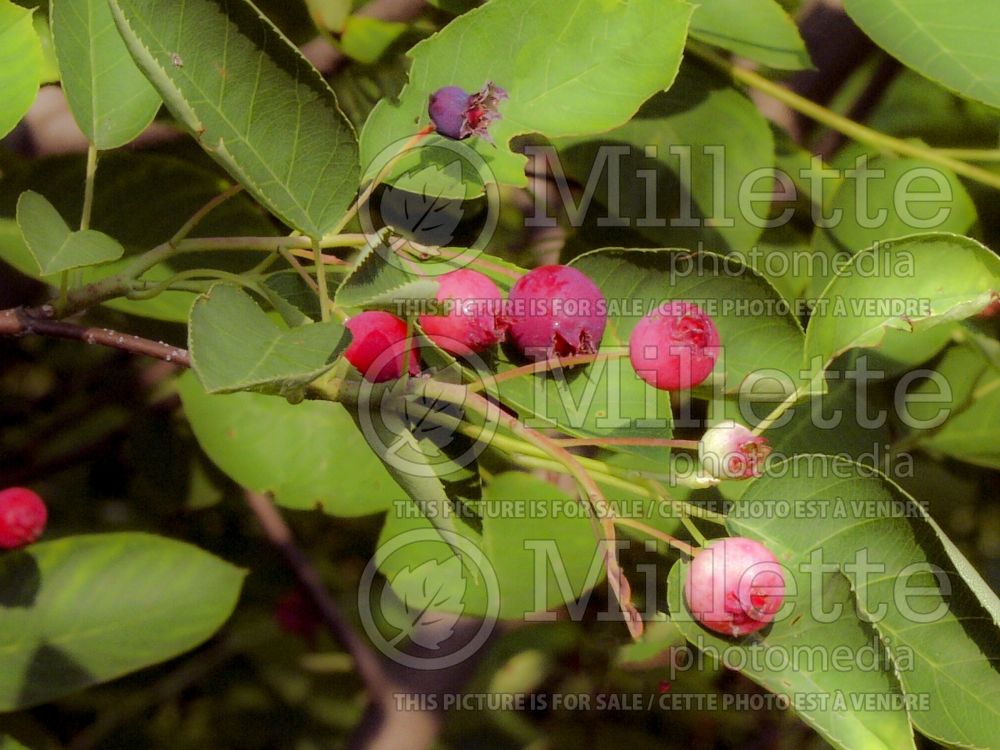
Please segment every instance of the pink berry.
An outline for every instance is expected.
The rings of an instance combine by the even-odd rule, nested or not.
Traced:
[[[28,489],[20,487],[13,487],[0,491],[0,549],[14,549],[26,546],[36,541],[44,532],[48,515],[46,505],[38,494]]]
[[[703,468],[709,475],[721,479],[745,479],[760,476],[763,471],[765,460],[771,451],[766,438],[755,435],[746,427],[737,423],[733,420],[726,420],[708,429],[703,436],[699,444],[699,457]]]
[[[365,311],[351,318],[346,324],[352,335],[352,339],[343,356],[370,382],[381,382],[400,378],[403,372],[406,350],[410,350],[409,371],[411,375],[419,375],[420,369],[417,352],[407,338],[407,324],[402,320],[384,311]]]
[[[505,305],[501,291],[492,280],[480,273],[467,269],[459,269],[438,277],[439,287],[436,300],[443,303],[442,315],[420,315],[419,322],[427,336],[444,350],[456,355],[484,351],[504,339],[506,323],[503,313]]]
[[[438,133],[450,139],[461,140],[474,135],[493,143],[488,131],[491,123],[501,118],[498,108],[500,102],[509,98],[506,91],[488,80],[479,92],[470,95],[462,88],[455,86],[444,87],[431,94],[429,98],[428,111]]]
[[[634,369],[641,378],[656,388],[666,390],[688,389],[704,381],[712,373],[719,353],[720,338],[713,320],[694,303],[674,301],[664,303],[640,320],[633,330],[629,343],[629,356]]]
[[[510,324],[509,335],[517,350],[534,359],[597,353],[607,324],[607,306],[605,298],[598,287],[582,272],[572,267],[560,265],[549,265],[537,268],[524,275],[516,282],[509,295],[508,314]]]
[[[773,553],[760,543],[749,538],[732,537],[713,540],[697,552],[688,569],[684,590],[686,605],[697,621],[710,630],[729,636],[738,637],[758,631],[772,622],[784,599],[785,581],[782,567]]]

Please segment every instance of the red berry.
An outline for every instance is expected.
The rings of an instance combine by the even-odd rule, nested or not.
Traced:
[[[629,343],[629,356],[634,369],[641,378],[654,387],[665,390],[677,390],[690,388],[704,381],[712,373],[719,353],[720,338],[713,320],[694,303],[675,301],[663,304],[640,320],[633,330]]]
[[[293,589],[284,594],[277,602],[274,611],[274,616],[280,628],[287,633],[298,636],[311,643],[315,641],[322,624],[322,616],[314,602],[297,589]]]
[[[421,315],[418,321],[428,337],[444,350],[455,355],[483,351],[495,345],[504,338],[506,323],[503,315],[504,303],[501,291],[492,280],[480,273],[467,269],[459,269],[438,277],[439,287],[436,299],[446,305],[441,315]]]
[[[510,338],[519,351],[534,359],[597,353],[607,322],[606,301],[599,288],[583,273],[575,268],[559,265],[537,267],[520,278],[510,291],[508,309]]]
[[[784,599],[785,586],[783,568],[772,552],[758,542],[742,537],[712,540],[702,549],[697,552],[689,567],[683,593],[688,608],[698,622],[710,630],[729,636],[739,637],[758,631],[772,622]]]
[[[412,376],[420,373],[419,355],[407,338],[407,324],[402,320],[384,311],[365,311],[351,318],[346,324],[352,335],[352,339],[343,356],[370,382],[381,382],[400,378],[403,372],[405,356],[409,348],[410,352],[409,372]]]
[[[15,549],[34,543],[44,532],[48,515],[46,505],[38,494],[28,489],[20,487],[13,487],[0,491],[0,549]]]

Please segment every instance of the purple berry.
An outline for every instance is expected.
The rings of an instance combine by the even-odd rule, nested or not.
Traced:
[[[509,293],[508,315],[510,323],[509,335],[513,343],[521,352],[534,359],[597,353],[607,322],[605,298],[598,287],[584,274],[575,268],[559,265],[537,267],[520,278]]]
[[[782,567],[773,553],[763,545],[749,538],[732,537],[711,541],[696,554],[689,567],[684,589],[685,602],[696,620],[709,629],[727,636],[739,637],[762,629],[773,620],[784,599],[785,583]]]
[[[410,349],[409,371],[412,376],[420,373],[420,365],[417,353],[407,339],[407,324],[402,320],[384,311],[365,311],[351,318],[346,324],[352,335],[352,339],[343,356],[369,381],[377,383],[397,379],[402,376],[407,349]]]
[[[438,133],[448,138],[460,140],[476,135],[492,143],[492,139],[488,132],[488,128],[491,123],[501,118],[498,108],[500,102],[509,98],[506,91],[488,80],[479,92],[471,95],[458,86],[448,86],[440,89],[430,95],[428,111]]]
[[[418,322],[430,339],[447,352],[460,355],[470,352],[481,352],[498,343],[504,338],[506,326],[502,293],[493,281],[481,273],[468,269],[459,269],[438,277],[439,287],[436,299],[444,304],[443,315],[421,315]]]
[[[461,133],[470,96],[464,89],[456,86],[447,86],[430,95],[429,106],[429,113],[438,133],[452,139],[460,139],[464,137]]]

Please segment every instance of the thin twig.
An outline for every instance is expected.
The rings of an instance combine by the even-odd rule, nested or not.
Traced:
[[[186,221],[169,241],[171,245],[176,245],[182,240],[189,235],[192,230],[198,226],[213,210],[226,201],[242,191],[242,185],[237,183],[226,190],[213,197],[200,208]]]
[[[695,450],[699,449],[699,441],[661,438],[591,437],[587,438],[558,438],[553,440],[562,447],[600,446],[633,446],[666,447],[680,449]]]
[[[0,311],[0,336],[22,336],[31,334],[79,341],[108,347],[163,360],[181,366],[190,367],[190,358],[188,352],[182,348],[105,328],[91,327],[52,319],[47,308],[14,308]]]
[[[615,524],[616,516],[612,507],[594,479],[580,463],[576,457],[552,439],[528,427],[483,396],[471,392],[464,386],[442,383],[435,381],[421,381],[415,386],[427,388],[427,394],[446,402],[466,407],[478,413],[489,423],[500,424],[519,437],[541,449],[565,467],[578,484],[593,512],[595,527],[604,544],[603,554],[610,587],[617,600],[630,633],[637,641],[643,633],[644,625],[639,613],[632,601],[631,588],[617,557]]]
[[[378,656],[351,627],[328,592],[318,572],[296,544],[291,530],[269,496],[248,490],[244,493],[246,503],[257,519],[270,543],[280,551],[319,611],[332,635],[353,658],[355,669],[365,685],[371,698],[385,705],[391,705],[392,695],[399,689],[387,674]]]

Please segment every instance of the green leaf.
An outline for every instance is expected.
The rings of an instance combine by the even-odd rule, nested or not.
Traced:
[[[244,0],[185,0],[109,0],[116,23],[134,58],[155,86],[174,115],[195,135],[201,145],[266,207],[291,226],[314,238],[323,235],[339,221],[356,193],[358,181],[357,146],[353,130],[337,106],[336,97],[319,74],[255,7]]]
[[[919,381],[909,392],[913,399],[906,402],[904,423],[916,431],[915,444],[935,456],[945,455],[973,464],[1000,469],[1000,369],[977,347],[966,345],[949,349],[936,367],[937,377]]]
[[[125,257],[118,261],[84,269],[82,283],[91,283],[121,272],[133,256],[169,240],[183,220],[232,184],[214,171],[168,155],[109,152],[102,156],[95,192],[91,227],[116,238],[125,248]],[[0,215],[14,215],[17,198],[27,189],[42,191],[63,216],[79,216],[82,206],[82,182],[84,178],[83,158],[60,156],[36,160],[24,171],[4,175],[0,183]],[[195,234],[201,236],[251,235],[268,236],[276,234],[275,226],[266,213],[244,192],[229,199],[203,219]],[[261,253],[222,251],[210,253],[185,253],[144,273],[143,281],[163,281],[182,269],[205,267],[238,273],[258,263]],[[147,300],[114,299],[103,303],[107,307],[138,316],[187,324],[195,293],[169,291]],[[42,275],[13,223],[0,218],[0,257],[23,273],[53,285],[59,285],[59,274]],[[16,239],[8,231],[8,224],[13,226]],[[151,194],[157,195],[155,202],[148,199]]]
[[[335,299],[337,304],[346,307],[383,307],[405,317],[405,313],[398,308],[409,300],[433,299],[438,292],[439,284],[432,276],[422,277],[401,268],[394,252],[386,243],[367,245],[356,260],[352,271],[343,281],[337,291]],[[414,271],[420,271],[419,265],[413,265]]]
[[[441,87],[453,85],[477,92],[490,79],[508,92],[511,98],[500,105],[503,118],[490,127],[496,148],[478,138],[463,142],[484,160],[498,183],[525,186],[525,157],[512,151],[508,143],[517,135],[533,133],[554,137],[602,132],[624,124],[652,94],[670,87],[678,68],[692,8],[681,0],[630,0],[623,2],[568,0],[556,3],[533,0],[494,0],[453,20],[442,31],[413,47],[409,83],[401,92],[398,104],[383,100],[372,112],[361,135],[362,163],[374,165],[388,148],[394,154],[399,140],[409,138],[427,118],[427,97]],[[444,148],[421,148],[415,157],[402,159],[396,173],[406,172],[421,156],[425,162],[455,156]],[[437,135],[423,141],[427,147],[440,141]],[[434,194],[443,194],[455,185],[442,185]]]
[[[972,239],[943,233],[913,236],[881,244],[856,254],[829,284],[818,301],[806,333],[805,364],[813,369],[827,364],[837,355],[851,348],[879,346],[887,331],[922,332],[935,326],[970,317],[985,308],[1000,289],[1000,259],[984,246]],[[947,274],[942,274],[942,259],[947,259]]]
[[[684,65],[670,90],[647,101],[631,121],[596,138],[569,138],[556,141],[564,170],[584,187],[584,194],[569,216],[575,226],[583,220],[572,215],[574,211],[586,212],[589,191],[608,212],[597,220],[632,228],[660,246],[749,251],[760,235],[770,208],[770,196],[748,208],[741,206],[740,196],[745,186],[760,193],[769,191],[775,157],[772,130],[754,104],[720,76],[696,64]],[[750,185],[754,175],[761,179]]]
[[[723,637],[697,624],[682,595],[689,563],[678,561],[668,575],[667,590],[671,619],[693,645],[706,654],[710,663],[729,666],[772,692],[786,697],[797,715],[833,746],[842,750],[902,750],[916,747],[906,710],[891,703],[904,699],[900,684],[887,660],[875,630],[852,609],[850,582],[840,573],[825,576],[822,582],[812,583],[809,574],[801,569],[810,564],[811,542],[797,539],[794,545],[742,527],[740,533],[766,543],[783,565],[786,577],[786,594],[782,612],[792,613],[759,633],[737,639]],[[866,709],[862,700],[885,701],[884,705]],[[843,608],[840,616],[831,619],[827,613],[833,607]],[[832,666],[835,653],[840,655],[836,667]]]
[[[395,628],[412,642],[426,649],[437,650],[442,642],[452,636],[463,606],[466,583],[462,575],[462,564],[458,557],[454,556],[441,563],[431,559],[413,569],[405,567],[397,572],[389,583],[391,587],[383,590],[381,607],[388,625]],[[402,606],[394,606],[389,599],[395,590],[398,594],[398,600]],[[450,585],[445,581],[458,583]]]
[[[919,504],[894,485],[865,468],[844,459],[803,455],[771,469],[771,473],[754,482],[728,518],[730,533],[751,536],[778,550],[793,550],[800,560],[813,550],[821,551],[823,563],[835,564],[838,572],[850,580],[853,601],[861,618],[873,623],[893,660],[902,687],[909,696],[926,696],[927,710],[912,710],[911,721],[923,734],[944,744],[983,748],[1000,744],[1000,710],[994,697],[1000,692],[1000,675],[995,669],[1000,656],[1000,634],[997,627],[1000,605],[996,596],[934,523]],[[788,507],[788,512],[772,512],[778,502]]]
[[[996,29],[1000,28],[1000,6],[992,0],[966,0],[960,3],[916,2],[909,0],[845,0],[844,7],[853,20],[880,46],[907,65],[923,75],[967,97],[1000,108],[1000,48]]]
[[[0,557],[0,711],[21,710],[175,657],[207,640],[230,617],[241,590],[243,571],[188,544],[136,532],[77,536],[43,543]]]
[[[847,372],[859,366],[855,359],[869,356],[868,352],[850,352],[839,359],[824,373],[829,384],[822,394],[813,395],[814,402],[804,401],[795,406],[792,418],[785,424],[768,428],[767,437],[776,456],[790,456],[809,453],[848,457],[856,461],[881,468],[889,452],[893,437],[888,419],[884,419],[881,424],[865,423],[863,417],[873,418],[870,413],[871,385],[861,388],[857,371],[849,377]],[[763,418],[770,409],[769,405],[757,418]],[[867,368],[874,369],[869,363]]]
[[[51,0],[50,7],[53,41],[62,76],[62,85],[75,120],[88,139],[100,150],[115,148],[131,141],[149,125],[160,106],[160,96],[136,66],[115,26],[107,0]]]
[[[330,368],[346,345],[343,326],[334,320],[282,330],[247,294],[235,287],[220,283],[197,299],[191,311],[189,331],[189,347],[193,368],[206,390],[212,393],[251,389],[280,393],[300,393],[305,384]]]
[[[458,507],[462,515],[454,515],[455,529],[484,554],[473,566],[488,566],[497,579],[498,589],[493,592],[484,577],[455,575],[454,553],[443,541],[413,533],[432,529],[430,520],[416,513],[390,512],[382,531],[375,560],[398,598],[422,598],[425,591],[440,592],[438,610],[469,616],[481,616],[494,611],[502,619],[519,620],[578,600],[604,578],[603,566],[590,520],[578,506],[579,502],[552,485],[524,473],[509,472],[495,476],[485,488],[483,501]],[[417,540],[387,555],[386,545],[405,534],[412,534]],[[512,512],[482,512],[505,502]]]
[[[30,750],[12,737],[7,735],[0,735],[0,750]]]
[[[350,15],[354,0],[304,0],[311,17],[319,29],[339,32],[343,30],[345,22]]]
[[[258,492],[272,493],[277,504],[299,510],[321,509],[326,513],[337,516],[359,516],[383,511],[402,498],[402,491],[378,460],[343,406],[325,401],[305,401],[294,405],[281,398],[254,393],[208,394],[192,373],[185,373],[177,382],[184,410],[199,445],[218,467],[240,485]]]
[[[812,67],[812,61],[795,24],[782,7],[773,0],[701,0],[691,21],[690,35],[694,38],[730,51],[773,68],[787,70],[800,70]]]
[[[958,177],[952,171],[915,159],[870,159],[863,153],[847,171],[847,177],[837,189],[825,214],[836,222],[829,228],[817,227],[812,242],[814,252],[821,257],[815,259],[810,296],[818,296],[833,277],[838,266],[859,251],[885,241],[918,233],[939,232],[967,234],[977,222],[976,208]]]
[[[610,315],[604,342],[627,346],[631,331],[640,318],[664,301],[683,300],[694,302],[713,318],[719,332],[723,349],[716,372],[724,378],[724,393],[736,393],[746,379],[764,370],[779,371],[794,381],[798,381],[803,343],[803,332],[797,321],[768,282],[734,258],[676,249],[610,249],[592,251],[573,260],[572,265],[587,274],[598,285],[617,313]],[[711,390],[707,384],[697,392],[704,394]]]
[[[44,196],[33,191],[25,191],[20,197],[17,207],[17,222],[23,234],[26,245],[38,266],[40,274],[47,275],[70,269],[94,265],[118,259],[123,255],[124,249],[116,240],[97,230],[72,231],[60,214]]]
[[[4,92],[0,100],[0,139],[12,130],[31,106],[38,91],[42,70],[42,48],[32,21],[32,11],[14,4],[8,0],[0,0],[0,91]]]
[[[442,539],[464,563],[469,563],[454,544],[454,535],[459,533],[454,508],[481,497],[481,484],[477,461],[492,435],[473,414],[464,414],[461,408],[428,398],[415,396],[407,392],[408,380],[402,379],[381,384],[364,382],[352,368],[346,381],[359,392],[357,407],[351,414],[365,438],[370,449],[414,503],[394,506],[397,513],[404,507],[410,507],[440,533]],[[445,368],[435,371],[436,379],[455,384],[462,374],[457,368]],[[470,428],[478,429],[478,440],[457,433],[457,420],[464,416]],[[445,424],[437,424],[428,417],[432,415],[446,420]]]
[[[407,27],[405,23],[389,21],[367,16],[353,15],[347,19],[341,38],[342,51],[353,59],[364,64],[372,64],[378,61],[393,43],[406,31]]]
[[[41,12],[33,15],[33,24],[41,45],[42,57],[42,62],[40,80],[40,84],[57,83],[60,79],[60,73],[53,45],[52,36],[49,20]]]

